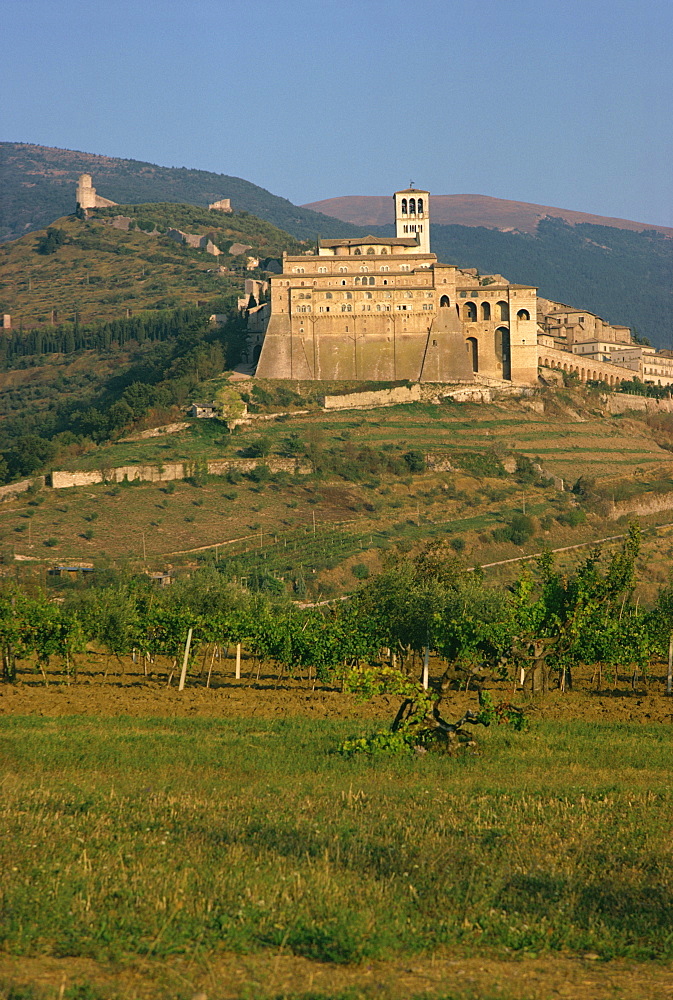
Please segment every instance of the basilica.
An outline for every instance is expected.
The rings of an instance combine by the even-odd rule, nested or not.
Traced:
[[[299,256],[284,255],[282,273],[271,277],[271,301],[256,351],[258,377],[282,379],[446,382],[483,380],[530,385],[537,383],[538,364],[536,287],[508,283],[502,276],[481,276],[474,270],[441,264],[430,250],[430,193],[412,188],[394,193],[396,236],[320,240],[315,251]]]

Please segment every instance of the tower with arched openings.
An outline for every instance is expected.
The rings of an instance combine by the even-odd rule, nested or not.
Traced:
[[[418,239],[418,253],[430,254],[430,229],[429,192],[411,188],[406,190],[396,192],[393,196],[395,209],[396,238],[414,237],[415,235]]]

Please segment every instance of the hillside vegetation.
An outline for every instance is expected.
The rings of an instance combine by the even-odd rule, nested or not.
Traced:
[[[47,339],[54,309],[57,323],[77,321],[79,325],[122,318],[140,311],[171,308],[213,301],[211,312],[219,312],[216,299],[241,289],[247,254],[261,258],[280,257],[283,251],[301,252],[305,247],[288,234],[246,212],[229,215],[189,205],[143,204],[98,210],[86,221],[72,215],[56,220],[50,228],[0,246],[0,311],[12,314],[14,328],[41,326]],[[213,242],[223,251],[219,257],[179,243],[165,235],[167,227],[199,235],[210,234]],[[129,232],[114,228],[111,223],[115,214],[133,218]],[[233,255],[228,251],[236,244],[252,248],[243,254]],[[33,346],[29,353],[42,353]]]

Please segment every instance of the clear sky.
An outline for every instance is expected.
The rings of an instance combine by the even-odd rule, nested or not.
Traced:
[[[299,204],[339,195],[388,194],[412,180],[436,194],[475,193],[673,226],[673,1],[665,0],[351,0],[4,0],[0,13],[2,44],[1,138],[209,170],[243,177]]]

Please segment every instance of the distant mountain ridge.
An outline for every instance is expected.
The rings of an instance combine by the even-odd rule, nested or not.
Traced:
[[[514,230],[534,234],[541,219],[550,217],[562,219],[571,224],[588,224],[637,231],[653,230],[673,238],[673,228],[540,205],[473,194],[431,195],[431,219],[434,224],[496,228],[506,232]],[[394,222],[392,196],[344,196],[308,203],[302,207],[363,227],[388,225]]]
[[[336,237],[361,234],[360,228],[295,205],[244,179],[202,170],[163,167],[151,163],[24,143],[0,142],[0,241],[11,240],[45,227],[55,220],[74,211],[76,179],[82,172],[90,173],[99,194],[120,204],[171,202],[204,206],[223,198],[230,198],[235,212],[247,211],[300,239],[315,239],[317,234]]]

